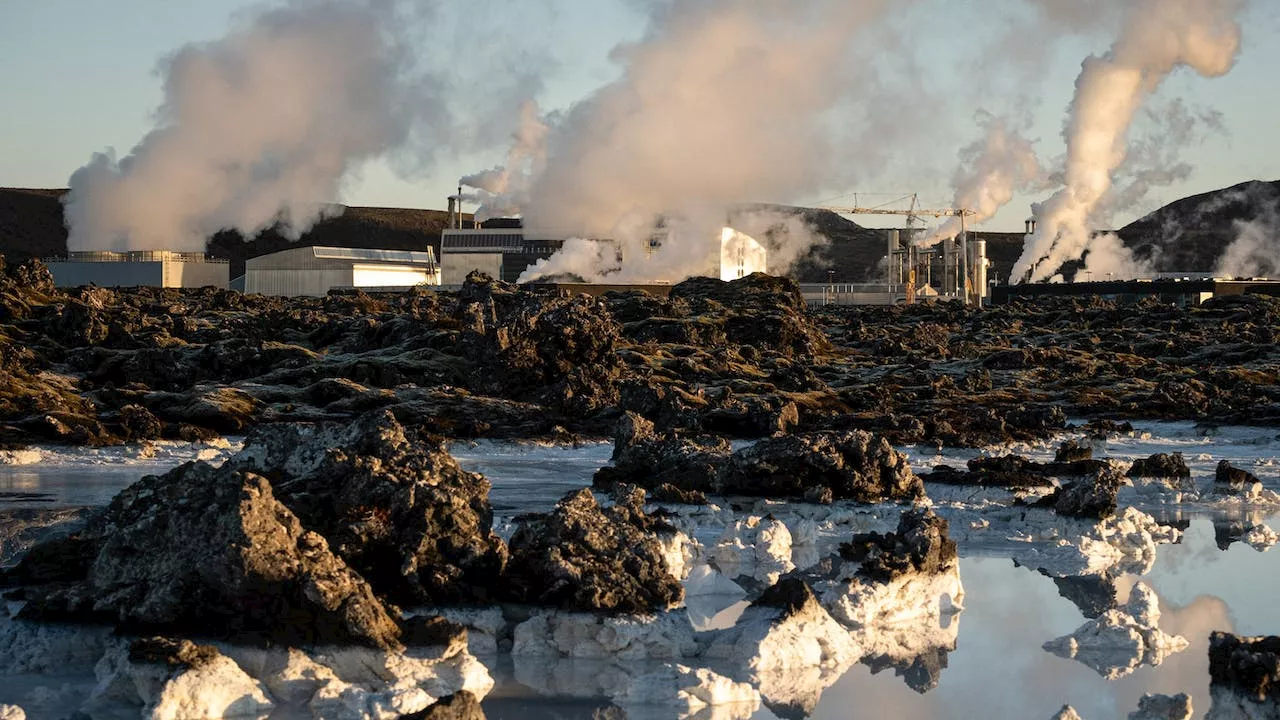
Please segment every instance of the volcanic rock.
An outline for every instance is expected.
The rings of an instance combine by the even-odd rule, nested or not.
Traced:
[[[381,647],[397,646],[400,630],[365,581],[331,552],[323,536],[305,529],[296,516],[274,497],[270,483],[262,476],[232,468],[190,462],[162,476],[150,476],[124,490],[82,532],[35,547],[6,578],[8,584],[24,583],[22,595],[27,601],[19,617],[30,619],[115,623],[126,627],[196,636],[220,636],[249,642],[256,638],[296,644],[331,643],[364,643]],[[57,558],[67,558],[60,573],[50,565]]]
[[[1118,492],[1125,479],[1120,472],[1108,465],[1095,471],[1093,475],[1070,482],[1043,499],[1040,503],[1054,508],[1057,513],[1064,516],[1095,519],[1103,519],[1113,516],[1116,512]]]
[[[723,471],[721,489],[722,493],[763,497],[802,497],[812,488],[830,488],[835,499],[869,503],[915,499],[924,495],[923,485],[911,469],[906,457],[891,447],[885,439],[862,431],[799,434],[766,439],[733,454]]]
[[[1147,478],[1187,478],[1191,476],[1190,470],[1186,464],[1181,453],[1157,453],[1145,459],[1136,459],[1127,473],[1128,477]]]
[[[1236,495],[1248,498],[1255,497],[1261,493],[1262,485],[1256,476],[1243,470],[1233,467],[1229,461],[1223,460],[1217,465],[1214,487],[1214,492],[1230,495]]]
[[[1056,463],[1070,463],[1079,461],[1092,459],[1093,455],[1093,449],[1091,445],[1082,443],[1073,439],[1065,442],[1056,450],[1054,461]]]
[[[1280,700],[1280,637],[1274,636],[1245,637],[1216,631],[1209,636],[1209,658],[1211,682],[1214,686],[1225,688],[1257,702]]]
[[[653,424],[636,413],[627,412],[620,418],[615,434],[614,465],[597,471],[592,484],[605,491],[620,483],[627,483],[653,489],[666,484],[685,492],[704,493],[719,491],[719,471],[732,450],[725,439],[713,437],[683,438],[665,436],[660,438],[655,434]]]
[[[275,495],[300,518],[304,526],[324,536],[335,553],[360,573],[379,591],[398,603],[409,605],[453,605],[492,601],[492,587],[506,564],[506,548],[492,529],[492,509],[488,501],[489,483],[482,475],[463,471],[438,438],[414,436],[386,410],[371,412],[348,424],[293,424],[262,427],[250,435],[232,464],[271,476]]]
[[[875,532],[855,535],[851,542],[840,545],[840,555],[847,560],[861,563],[858,574],[872,580],[886,582],[910,573],[940,573],[951,569],[957,557],[957,544],[949,537],[947,521],[926,508],[914,508],[901,514],[896,532],[882,534]]]
[[[667,608],[683,599],[683,589],[668,565],[656,533],[675,531],[663,522],[645,514],[637,503],[601,507],[587,488],[567,494],[551,513],[518,517],[518,526],[509,543],[510,557],[501,587],[508,601],[553,607],[567,611],[616,613],[646,613]]]

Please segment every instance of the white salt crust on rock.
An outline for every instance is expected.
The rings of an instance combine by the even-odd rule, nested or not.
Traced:
[[[108,651],[97,664],[95,671],[98,683],[88,701],[87,708],[122,704],[142,706],[142,716],[150,720],[189,720],[193,718],[260,718],[269,714],[274,704],[268,697],[265,686],[248,675],[231,659],[220,655],[197,667],[173,667],[159,663],[135,663],[130,660],[128,645],[120,645]]]
[[[768,586],[776,583],[781,575],[794,569],[792,558],[792,536],[786,524],[772,517],[751,516],[744,520],[737,521],[727,528],[710,552],[710,557],[726,576],[731,579],[741,576],[750,577]]]

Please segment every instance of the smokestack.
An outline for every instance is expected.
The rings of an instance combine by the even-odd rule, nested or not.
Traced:
[[[1036,232],[1037,226],[1037,222],[1035,218],[1030,218],[1026,220],[1026,235],[1032,235]]]
[[[455,215],[458,205],[457,198],[453,196],[448,197],[447,223],[448,229],[454,229]]]

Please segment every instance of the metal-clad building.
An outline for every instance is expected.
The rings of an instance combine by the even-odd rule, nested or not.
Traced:
[[[282,296],[323,296],[333,289],[398,289],[424,285],[440,285],[440,267],[432,250],[416,251],[308,246],[292,248],[247,260],[243,292]]]
[[[549,257],[563,246],[565,240],[551,237],[526,237],[524,229],[447,229],[442,232],[441,247],[441,277],[444,285],[460,285],[470,272],[478,270],[506,282],[515,282],[528,267],[538,261]]]
[[[192,288],[210,286],[226,289],[229,279],[229,266],[228,261],[208,258],[204,254],[160,250],[123,252],[103,251],[81,251],[69,253],[68,258],[54,258],[45,260],[58,287],[77,287],[91,285],[103,287],[143,287]]]

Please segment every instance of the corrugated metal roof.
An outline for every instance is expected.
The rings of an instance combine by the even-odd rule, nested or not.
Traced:
[[[435,264],[434,252],[429,250],[424,252],[413,251],[378,249],[354,248],[320,247],[312,247],[314,257],[318,259],[332,259],[408,263],[426,265]]]

